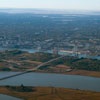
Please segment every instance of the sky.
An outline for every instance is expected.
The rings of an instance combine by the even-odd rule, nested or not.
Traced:
[[[65,9],[69,9],[80,10],[100,10],[100,0],[0,0],[0,8],[41,8],[56,9],[63,9],[61,10]]]

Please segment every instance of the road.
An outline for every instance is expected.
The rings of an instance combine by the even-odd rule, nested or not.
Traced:
[[[0,77],[0,81],[3,80],[7,79],[18,76],[24,74],[32,72],[37,70],[41,67],[48,64],[58,60],[65,57],[66,56],[62,56],[58,57],[48,61],[41,64],[36,67],[37,68],[30,69],[26,71],[22,72],[12,75],[1,78]]]

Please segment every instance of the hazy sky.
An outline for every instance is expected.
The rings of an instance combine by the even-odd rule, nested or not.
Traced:
[[[100,10],[100,0],[0,0],[0,8],[45,8],[60,9],[78,9],[93,10]]]

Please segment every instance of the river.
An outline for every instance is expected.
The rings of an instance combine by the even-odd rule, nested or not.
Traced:
[[[0,100],[21,100],[23,99],[19,99],[11,96],[0,94]]]
[[[100,92],[100,78],[88,77],[84,76],[72,75],[54,74],[40,73],[28,73],[20,76],[17,76],[12,78],[0,81],[0,86],[8,85],[19,86],[22,84],[24,84],[26,86],[51,86],[56,87],[71,88],[75,89],[88,90]],[[0,78],[10,75],[12,75],[17,73],[19,72],[0,72]]]

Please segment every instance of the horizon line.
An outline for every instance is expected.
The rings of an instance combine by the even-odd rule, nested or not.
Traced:
[[[44,10],[54,10],[67,11],[73,11],[71,10],[76,11],[100,11],[100,10],[87,9],[60,9],[56,8],[58,9],[54,8],[19,8],[15,7],[17,8],[7,7],[0,7],[0,9],[37,9],[41,10],[39,9]]]

